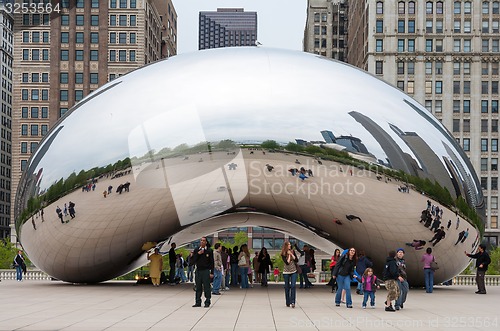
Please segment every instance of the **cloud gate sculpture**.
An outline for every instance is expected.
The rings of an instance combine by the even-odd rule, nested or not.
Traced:
[[[484,203],[478,179],[464,152],[440,122],[409,96],[373,76],[351,66],[311,54],[252,47],[217,49],[178,56],[141,68],[104,85],[79,103],[53,127],[30,160],[21,181],[15,206],[16,228],[20,241],[34,264],[52,276],[65,281],[84,283],[104,281],[124,274],[146,263],[143,245],[148,242],[184,244],[215,231],[235,226],[264,226],[287,232],[330,253],[335,245],[363,250],[373,259],[376,272],[380,274],[389,250],[405,246],[410,284],[423,283],[423,273],[420,259],[434,234],[430,229],[435,214],[440,214],[447,235],[433,247],[441,265],[435,276],[437,282],[447,280],[465,268],[470,260],[462,253],[476,248],[480,240]],[[459,233],[468,228],[469,236],[455,246]],[[439,212],[425,216],[428,204],[439,207]],[[419,248],[413,240],[427,241]],[[454,224],[447,229],[448,219]]]

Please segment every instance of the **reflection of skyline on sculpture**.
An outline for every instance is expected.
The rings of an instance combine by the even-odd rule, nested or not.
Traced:
[[[21,220],[17,220],[21,241],[36,263],[62,279],[76,281],[102,280],[141,264],[143,242],[164,242],[181,230],[188,235],[190,225],[206,222],[207,229],[212,218],[222,216],[228,223],[237,213],[244,224],[245,215],[254,212],[286,220],[282,225],[292,222],[343,246],[356,245],[361,249],[382,252],[384,259],[389,245],[396,247],[429,234],[413,223],[429,198],[451,213],[455,197],[464,197],[470,209],[481,208],[483,199],[477,177],[458,145],[453,144],[441,124],[420,106],[407,102],[408,95],[353,67],[306,53],[253,48],[227,48],[174,57],[148,66],[121,77],[99,89],[81,102],[49,134],[28,166],[16,206],[17,217],[30,204],[44,200],[47,204],[46,216],[55,217],[54,208],[70,199],[77,205],[77,221],[64,224],[50,221],[43,227],[54,227],[50,232],[34,231]],[[452,250],[448,250],[450,265],[442,270],[442,276],[449,276],[467,262]],[[94,174],[99,177],[97,194],[79,191],[77,186]],[[261,143],[267,141],[277,142],[277,150],[253,150],[241,145],[246,142]],[[129,182],[130,190],[123,194],[102,195],[103,188]],[[403,183],[409,183],[413,193],[401,196],[397,189]],[[61,189],[49,199],[40,196],[55,184]],[[308,82],[310,77],[320,73],[324,83],[312,86]],[[295,177],[294,168],[304,172],[311,169],[315,176]],[[405,232],[397,232],[400,226],[409,230],[414,238],[402,238]],[[296,139],[314,144],[310,147],[293,144]],[[393,211],[399,209],[398,224],[393,227]],[[345,215],[358,215],[364,222],[353,222]],[[347,191],[357,185],[366,189],[354,194]],[[388,201],[398,201],[397,205],[388,208]],[[326,143],[322,131],[335,145]],[[37,246],[44,246],[42,251],[32,251]],[[330,101],[321,96],[333,94]],[[294,149],[283,150],[284,144]],[[115,177],[117,169],[124,173]],[[110,249],[118,245],[121,250]]]

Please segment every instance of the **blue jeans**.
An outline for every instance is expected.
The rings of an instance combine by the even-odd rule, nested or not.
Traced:
[[[402,282],[401,283],[398,279],[397,281],[398,285],[400,289],[400,295],[395,304],[396,307],[401,307],[406,301],[407,295],[409,291],[409,285],[407,281],[405,280]]]
[[[428,268],[426,268],[425,270],[424,268],[425,284],[426,291],[427,293],[431,293],[433,292],[434,276],[434,272],[432,269]]]
[[[341,298],[343,288],[346,292],[346,305],[348,306],[352,306],[352,301],[350,287],[351,278],[349,275],[345,276],[338,275],[336,279],[337,279],[338,288],[336,294],[335,298],[335,302],[336,304],[340,304],[341,302]]]
[[[248,277],[248,267],[239,267],[241,278],[241,288],[249,288]]]
[[[184,268],[177,268],[176,274],[177,275],[175,276],[180,278],[182,282],[187,282],[187,280],[184,270]]]
[[[233,286],[237,286],[238,284],[238,270],[239,268],[237,263],[232,263],[231,266],[231,285]]]
[[[364,295],[362,305],[364,307],[366,307],[367,303],[368,297],[370,298],[370,306],[375,306],[375,292],[371,291],[364,291],[363,294]]]
[[[358,292],[359,290],[360,294],[363,294],[364,293],[362,283],[360,282],[358,282],[357,289]]]
[[[22,281],[22,271],[23,271],[21,266],[16,266],[16,280],[20,281],[21,279]]]
[[[214,272],[214,276],[213,283],[212,293],[219,293],[221,285],[222,277],[222,271],[220,270],[216,270],[215,268]]]
[[[291,274],[283,274],[285,285],[285,293],[286,305],[295,304],[296,298],[296,287],[297,273],[293,273]]]
[[[189,265],[188,268],[188,273],[187,277],[188,277],[190,282],[194,281],[193,280],[194,272],[194,265]]]
[[[304,288],[302,287],[308,288],[312,285],[307,276],[307,272],[308,274],[310,271],[310,267],[306,265],[300,265],[299,267],[301,268],[302,272],[299,276],[300,284],[300,288]]]

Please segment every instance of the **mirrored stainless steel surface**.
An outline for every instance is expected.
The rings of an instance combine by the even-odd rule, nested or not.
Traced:
[[[435,235],[419,221],[422,210],[427,208],[427,200],[443,209],[442,226],[452,219],[453,225],[434,249],[442,264],[436,275],[436,282],[444,281],[462,270],[469,262],[463,251],[475,248],[479,243],[478,221],[468,220],[449,203],[460,197],[481,216],[484,212],[483,197],[477,176],[461,148],[440,122],[414,100],[397,89],[362,71],[342,63],[306,53],[252,47],[219,49],[178,56],[139,69],[108,83],[80,102],[51,130],[30,160],[20,184],[15,210],[20,241],[34,263],[52,276],[69,282],[99,282],[121,275],[145,263],[143,243],[177,240],[177,246],[198,239],[204,228],[209,232],[239,224],[245,217],[264,227],[267,215],[271,227],[293,234],[301,228],[311,235],[298,235],[327,250],[330,242],[343,247],[353,246],[364,251],[374,260],[376,272],[382,269],[388,251],[405,246],[411,284],[423,283],[423,274],[420,259],[423,251],[405,245],[415,239],[428,241]],[[459,233],[468,227],[469,235],[465,242],[454,245]],[[34,230],[31,219],[38,225]],[[457,216],[461,221],[456,229]]]

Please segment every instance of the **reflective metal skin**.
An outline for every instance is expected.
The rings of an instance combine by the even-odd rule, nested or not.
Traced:
[[[380,277],[388,251],[405,247],[410,284],[423,284],[421,257],[424,252],[405,245],[414,239],[428,241],[435,235],[419,221],[422,210],[427,209],[427,200],[442,208],[446,237],[433,247],[440,266],[434,282],[447,280],[465,268],[469,260],[462,252],[474,249],[479,243],[479,231],[459,214],[460,222],[457,229],[455,211],[410,184],[408,193],[401,190],[405,183],[379,169],[391,169],[434,182],[447,189],[454,200],[460,196],[481,214],[483,210],[483,198],[477,176],[463,152],[449,133],[427,110],[399,90],[356,68],[311,54],[252,47],[216,49],[178,56],[145,67],[118,78],[99,89],[78,104],[50,132],[31,159],[20,184],[15,210],[20,241],[32,261],[48,274],[68,282],[99,282],[121,275],[146,263],[143,245],[148,242],[163,243],[173,241],[179,246],[215,231],[234,226],[261,225],[287,232],[333,254],[334,244],[364,250],[371,258]],[[268,139],[283,145],[294,142],[318,146],[313,154],[254,148]],[[469,235],[465,242],[454,245],[460,232],[468,227]],[[332,150],[347,152],[328,159],[323,154]],[[64,204],[69,209],[70,200],[74,208],[65,215]],[[449,219],[454,223],[448,230],[445,225]]]

